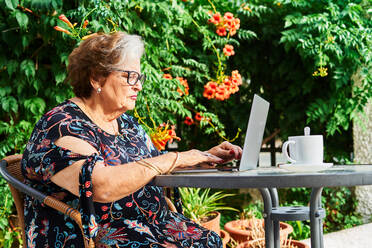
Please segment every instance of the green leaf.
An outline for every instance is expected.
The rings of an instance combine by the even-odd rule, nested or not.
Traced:
[[[61,8],[63,4],[62,0],[52,0],[52,7],[56,10],[57,10]]]
[[[27,78],[34,77],[35,75],[35,66],[33,61],[29,59],[22,61],[21,65],[20,66],[21,71],[25,74]]]
[[[31,82],[31,84],[36,91],[37,93],[39,90],[41,85],[42,85],[38,79],[33,79]]]
[[[3,229],[8,226],[8,222],[6,218],[1,218],[0,221],[0,227]]]
[[[50,8],[52,4],[52,0],[32,0],[31,3],[31,8],[33,9],[46,10]]]
[[[9,77],[13,75],[12,74],[16,71],[17,71],[18,66],[18,62],[15,60],[10,60],[6,66],[7,66],[7,69]]]
[[[19,3],[19,1],[17,0],[5,0],[5,3],[7,7],[13,11],[16,9]]]
[[[290,27],[293,23],[289,20],[287,19],[285,22],[284,28],[286,28]]]
[[[43,99],[38,97],[35,97],[24,101],[24,105],[26,109],[30,110],[33,114],[38,115],[40,115],[44,113],[46,105],[44,100]]]
[[[0,97],[4,97],[9,94],[11,93],[11,87],[9,86],[5,86],[7,87],[0,87]]]
[[[55,74],[55,78],[56,82],[57,85],[61,83],[65,80],[66,76],[66,73],[63,71],[59,71],[59,72]]]
[[[17,10],[15,15],[16,17],[16,19],[19,25],[22,29],[25,29],[27,26],[29,21],[28,16],[24,13],[18,10]]]
[[[9,111],[17,112],[18,110],[18,105],[17,101],[14,97],[10,96],[9,96],[2,99],[2,107],[5,112],[11,112]]]
[[[22,47],[25,48],[29,45],[30,41],[30,36],[26,35],[23,35],[22,38]]]

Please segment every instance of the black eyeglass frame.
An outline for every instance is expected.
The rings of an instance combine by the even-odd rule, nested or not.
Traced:
[[[115,71],[127,73],[126,79],[127,77],[127,83],[132,86],[136,85],[138,82],[138,81],[143,85],[146,79],[146,75],[145,74],[141,74],[135,71],[132,71],[124,70],[116,68],[112,68],[113,71]],[[134,83],[130,83],[130,77],[131,73],[133,73],[137,75],[137,79]]]

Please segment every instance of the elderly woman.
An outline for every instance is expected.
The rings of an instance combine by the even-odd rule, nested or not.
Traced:
[[[76,97],[65,101],[45,114],[37,123],[25,150],[22,161],[22,169],[28,184],[77,208],[82,214],[84,238],[79,228],[71,219],[29,197],[25,199],[25,217],[27,241],[27,247],[84,247],[83,239],[100,247],[222,247],[221,240],[217,234],[205,229],[181,215],[169,210],[165,200],[162,188],[151,185],[150,181],[157,175],[170,172],[177,167],[185,167],[203,162],[216,163],[241,157],[241,148],[225,142],[205,152],[194,150],[161,154],[154,146],[149,137],[135,119],[125,113],[135,107],[137,97],[145,80],[145,75],[141,74],[140,59],[145,49],[141,37],[118,32],[113,34],[97,34],[82,42],[69,56],[68,77]]]

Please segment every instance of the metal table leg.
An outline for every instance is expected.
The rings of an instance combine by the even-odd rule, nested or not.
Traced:
[[[319,209],[321,208],[321,199],[322,187],[318,188],[313,188],[311,193],[310,204],[310,216],[311,238],[311,247],[314,248],[324,248],[323,239],[323,235],[322,218],[319,213]]]
[[[266,248],[273,248],[274,246],[274,240],[273,223],[270,216],[271,216],[272,208],[272,202],[271,195],[269,189],[265,188],[261,188],[259,189],[260,191],[263,199],[264,205],[264,212],[263,217],[264,215],[265,231],[265,244]]]
[[[269,188],[269,190],[272,202],[272,206],[274,207],[278,207],[279,205],[279,200],[278,193],[276,188]]]
[[[276,248],[280,248],[280,221],[278,220],[272,220],[273,225],[274,237],[274,247]],[[272,204],[272,209],[279,207],[279,202],[278,193],[276,188],[270,188],[269,190],[271,198]],[[272,219],[271,217],[270,219]]]

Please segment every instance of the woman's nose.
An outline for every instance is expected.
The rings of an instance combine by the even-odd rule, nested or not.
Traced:
[[[135,89],[137,91],[141,91],[142,89],[142,84],[139,79],[134,86],[133,84],[133,89]]]

